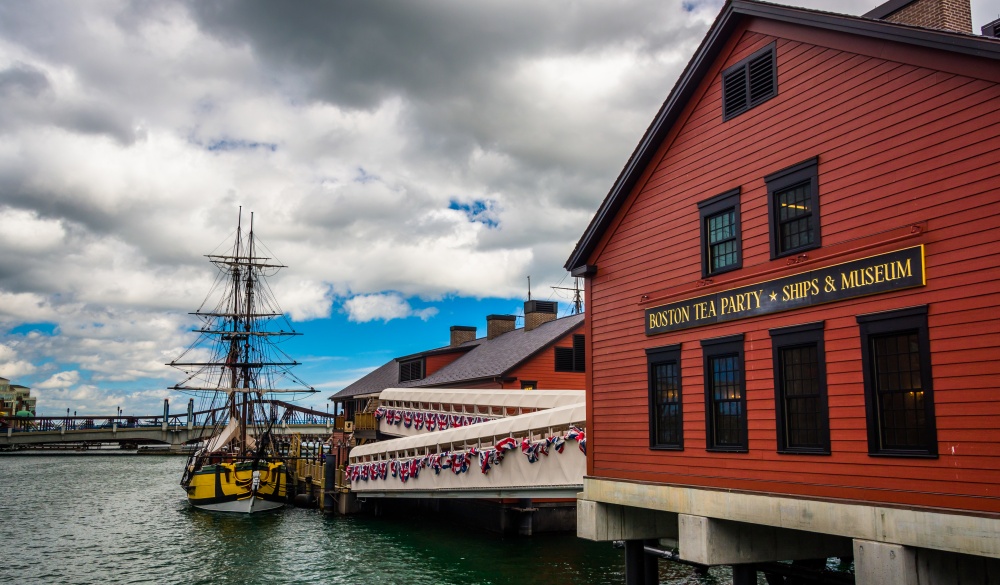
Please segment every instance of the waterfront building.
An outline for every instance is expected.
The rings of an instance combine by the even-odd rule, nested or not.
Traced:
[[[1000,39],[972,35],[968,0],[893,0],[859,17],[743,0],[727,2],[578,242],[565,267],[586,280],[588,467],[578,508],[578,534],[591,540],[626,540],[627,584],[652,582],[656,551],[676,546],[680,559],[705,565],[733,565],[735,583],[756,582],[757,563],[853,556],[858,583],[959,582],[986,582],[986,575],[1000,574],[1000,429],[1000,319],[1000,190]]]
[[[386,363],[329,398],[336,403],[336,412],[343,410],[344,416],[336,421],[339,429],[349,422],[356,438],[362,441],[375,439],[376,422],[374,416],[379,393],[388,388],[456,388],[493,390],[580,389],[584,388],[585,352],[585,337],[582,331],[585,315],[579,314],[557,318],[557,302],[531,300],[524,303],[524,326],[517,329],[515,315],[487,315],[486,337],[476,338],[476,326],[454,326],[450,328],[450,340],[448,345],[396,358]]]
[[[37,398],[31,395],[31,391],[29,387],[16,384],[11,384],[9,379],[0,377],[0,412],[11,417],[19,412],[29,412],[31,416],[36,416],[36,406]]]

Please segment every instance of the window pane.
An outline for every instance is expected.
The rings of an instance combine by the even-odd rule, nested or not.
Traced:
[[[919,341],[917,332],[905,332],[870,338],[874,369],[874,377],[880,436],[883,448],[910,449],[927,447],[929,439],[925,400],[920,373]]]
[[[814,238],[812,227],[812,212],[810,204],[810,184],[809,182],[775,193],[777,208],[781,250],[788,250],[806,246],[812,243]]]
[[[805,346],[782,348],[779,353],[781,379],[779,383],[783,402],[785,447],[790,448],[822,448],[822,414],[820,410],[820,399],[819,360],[817,344]]]
[[[709,239],[710,243],[717,243],[731,238],[735,236],[734,225],[734,211],[731,210],[712,216],[708,218],[709,230]]]
[[[652,369],[654,393],[655,423],[655,436],[657,445],[680,445],[681,439],[681,412],[679,378],[679,370],[677,362],[668,362],[654,365]]]
[[[709,267],[712,272],[738,263],[738,253],[736,236],[735,209],[731,209],[706,218],[708,237]]]
[[[710,358],[712,407],[714,439],[713,446],[742,446],[745,421],[742,400],[742,391],[740,379],[740,361],[738,355],[727,355]]]

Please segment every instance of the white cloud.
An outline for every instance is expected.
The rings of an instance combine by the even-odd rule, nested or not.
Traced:
[[[564,278],[563,263],[721,6],[722,0],[689,3],[637,0],[612,3],[502,1],[417,3],[287,6],[201,2],[148,3],[124,0],[102,3],[10,3],[0,20],[0,349],[0,375],[33,377],[45,383],[58,372],[79,371],[77,390],[98,401],[111,400],[92,384],[120,382],[156,387],[172,377],[163,364],[180,353],[190,340],[188,312],[199,306],[215,275],[203,255],[227,246],[241,205],[273,256],[289,265],[270,282],[282,307],[295,320],[324,319],[338,298],[352,323],[433,317],[438,308],[413,309],[405,299],[523,297],[527,274],[538,291]],[[859,13],[872,7],[863,1],[801,0],[808,7]],[[36,333],[11,333],[26,324],[40,324]],[[466,215],[452,204],[484,211]],[[987,3],[973,1],[974,15]]]
[[[34,364],[27,360],[19,358],[18,353],[15,348],[11,345],[0,343],[0,376],[17,383],[19,377],[30,375],[36,372],[37,368]]]
[[[434,306],[419,310],[414,310],[410,305],[401,295],[394,293],[387,294],[380,294],[358,295],[344,301],[343,306],[348,315],[350,321],[361,323],[378,320],[386,322],[395,319],[404,319],[408,317],[417,317],[425,321],[439,312]]]
[[[53,375],[43,382],[35,384],[34,388],[46,390],[57,389],[66,389],[79,383],[80,379],[80,375],[78,371],[63,371]]]

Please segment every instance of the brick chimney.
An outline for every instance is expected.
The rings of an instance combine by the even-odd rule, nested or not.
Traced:
[[[530,331],[542,324],[556,319],[557,309],[557,303],[550,301],[543,301],[532,300],[525,302],[524,307],[525,331]]]
[[[487,315],[487,339],[491,340],[503,334],[514,330],[516,317],[513,315]]]
[[[973,35],[970,0],[890,0],[863,15],[864,17],[882,20],[889,22],[932,28]]]
[[[461,345],[467,342],[475,340],[477,328],[469,326],[452,326],[450,329],[450,346],[453,347]]]

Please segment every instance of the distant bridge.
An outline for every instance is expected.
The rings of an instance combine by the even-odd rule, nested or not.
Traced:
[[[498,391],[419,389],[387,389],[380,394],[379,430],[384,434],[394,433],[408,436],[358,446],[351,449],[347,474],[351,492],[362,498],[574,498],[582,489],[582,480],[586,467],[585,444],[585,396],[583,391]],[[429,431],[427,422],[433,416],[435,424]],[[424,423],[417,429],[418,414]],[[446,421],[447,429],[442,431],[440,422]]]
[[[87,445],[116,443],[120,445],[165,444],[175,449],[207,437],[215,426],[213,421],[227,416],[225,408],[171,415],[165,410],[165,414],[156,416],[138,416],[0,417],[0,448],[20,448],[65,445]],[[333,429],[335,416],[330,414],[301,407],[279,401],[269,401],[276,408],[277,422],[272,431],[277,436],[294,434],[311,435],[329,435]]]

